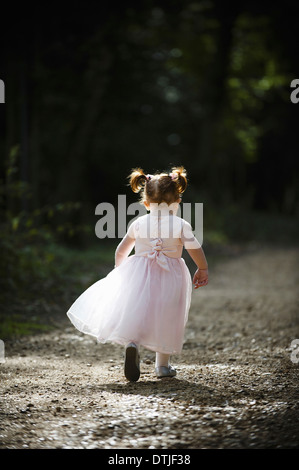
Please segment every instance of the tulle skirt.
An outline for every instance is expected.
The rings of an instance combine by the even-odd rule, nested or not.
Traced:
[[[112,342],[124,345],[131,341],[153,351],[171,354],[180,353],[182,349],[184,338],[184,331],[188,316],[191,299],[192,285],[190,273],[183,258],[167,258],[169,271],[160,267],[155,260],[142,256],[131,255],[120,266],[115,268],[104,278],[96,282],[80,295],[70,308],[67,314],[74,326],[80,331],[95,337],[100,343]]]

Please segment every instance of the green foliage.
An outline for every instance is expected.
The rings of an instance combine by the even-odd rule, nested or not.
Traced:
[[[8,114],[6,135],[0,134],[0,150],[8,148],[16,141],[28,149],[27,170],[33,185],[33,199],[45,207],[48,201],[79,200],[93,208],[102,201],[114,202],[118,194],[125,193],[126,177],[132,167],[141,166],[150,172],[168,167],[172,164],[184,164],[202,196],[206,193],[215,204],[237,204],[248,209],[274,210],[295,215],[298,210],[298,162],[296,155],[296,125],[298,106],[290,103],[290,84],[297,66],[296,42],[298,22],[298,8],[295,1],[286,0],[283,10],[277,6],[269,8],[247,1],[226,7],[225,2],[189,0],[164,4],[150,0],[135,6],[123,2],[116,11],[112,4],[103,4],[101,15],[96,10],[98,5],[85,9],[72,9],[67,17],[58,19],[55,10],[48,10],[37,27],[34,18],[14,17],[16,35],[27,38],[28,64],[24,64],[19,50],[12,40],[4,43],[8,68],[7,106]],[[20,95],[19,76],[15,71],[14,63],[26,70],[21,87],[29,93],[24,97]],[[55,206],[53,217],[49,207],[49,221],[56,221],[59,209]],[[23,131],[22,138],[18,138],[21,118]],[[281,155],[286,168],[281,171]],[[12,222],[16,228],[20,221],[16,218]],[[27,31],[34,30],[35,34],[26,36]]]
[[[30,186],[19,179],[17,165],[18,147],[14,147],[10,152],[5,174],[5,180],[0,182],[1,212],[0,235],[0,248],[1,252],[0,265],[1,291],[1,300],[6,300],[15,295],[31,298],[37,295],[37,293],[48,296],[59,289],[59,279],[61,272],[55,250],[56,244],[61,234],[71,237],[75,235],[82,227],[72,225],[68,219],[68,215],[81,207],[79,203],[68,203],[48,205],[30,211],[27,207],[30,200],[31,192]],[[51,221],[62,215],[63,221],[56,225]]]
[[[236,20],[232,34],[233,40],[227,78],[227,97],[229,105],[226,109],[226,116],[224,120],[224,127],[235,139],[239,144],[240,157],[249,163],[255,163],[259,157],[259,144],[263,136],[275,123],[270,121],[274,116],[267,116],[265,121],[261,120],[264,108],[275,99],[278,106],[289,102],[289,95],[286,91],[292,79],[292,74],[282,71],[280,58],[277,54],[277,50],[273,45],[272,30],[270,17],[261,15],[258,18],[247,13],[242,13]]]
[[[3,341],[9,338],[14,338],[19,336],[28,335],[37,332],[45,331],[49,331],[50,326],[48,322],[42,323],[40,318],[38,322],[35,317],[29,317],[24,315],[18,314],[14,314],[10,315],[5,315],[1,318],[0,329],[0,337]]]

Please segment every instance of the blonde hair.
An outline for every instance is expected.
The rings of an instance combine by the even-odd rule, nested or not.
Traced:
[[[141,192],[141,202],[156,203],[161,204],[163,201],[169,205],[177,201],[180,196],[187,188],[187,174],[185,169],[182,165],[178,167],[173,167],[170,173],[157,173],[154,175],[146,175],[143,170],[144,169],[138,168],[132,169],[132,171],[128,178],[130,179],[130,185],[134,193]]]

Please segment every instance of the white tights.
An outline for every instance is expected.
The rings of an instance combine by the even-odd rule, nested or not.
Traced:
[[[159,367],[164,366],[168,367],[169,365],[169,360],[170,356],[171,355],[167,354],[156,352],[156,358],[155,367]]]

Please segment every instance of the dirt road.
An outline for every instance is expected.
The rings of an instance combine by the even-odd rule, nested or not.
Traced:
[[[262,448],[299,448],[298,384],[299,366],[296,353],[291,347],[292,340],[299,338],[298,317],[298,249],[248,248],[233,250],[211,269],[209,286],[194,291],[183,354],[172,358],[172,363],[178,370],[177,378],[157,379],[154,374],[154,353],[141,349],[141,377],[137,383],[128,383],[123,374],[123,347],[97,344],[95,340],[76,331],[62,312],[56,328],[45,334],[38,334],[5,344],[5,363],[0,364],[1,396],[0,447],[8,449],[41,448],[169,449]]]

